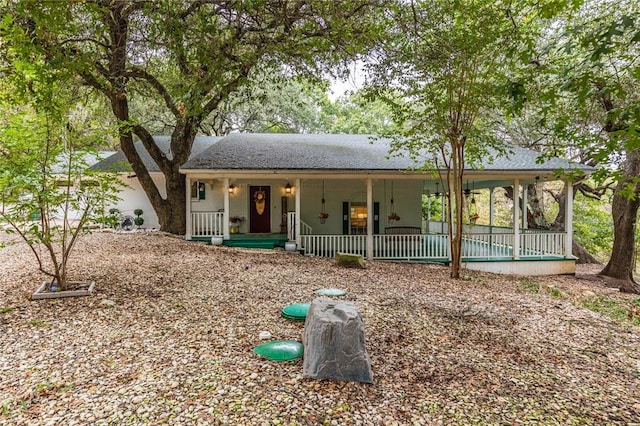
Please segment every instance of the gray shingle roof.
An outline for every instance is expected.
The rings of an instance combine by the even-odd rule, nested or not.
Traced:
[[[199,154],[194,156],[182,166],[182,170],[332,170],[359,171],[396,171],[419,167],[408,155],[400,157],[389,157],[390,140],[378,139],[371,135],[299,134],[230,134]],[[550,171],[561,169],[574,169],[590,171],[590,167],[558,158],[549,159],[539,164],[536,160],[539,156],[539,152],[519,147],[512,147],[508,156],[495,158],[492,163],[486,162],[480,168],[490,171],[513,171],[517,170]]]
[[[115,153],[115,151],[100,151],[93,153],[86,153],[82,154],[79,158],[74,156],[77,159],[73,162],[76,164],[80,164],[84,167],[92,168],[92,166],[96,164],[100,161],[107,158]],[[57,158],[55,165],[53,163],[52,169],[53,173],[60,174],[65,173],[68,167],[69,163],[69,155],[65,155]]]
[[[95,170],[102,170],[116,172],[127,172],[132,170],[122,151],[117,151],[112,155],[90,167]],[[196,156],[219,141],[223,137],[197,136],[194,141],[190,159]],[[160,172],[160,169],[144,147],[141,141],[135,142],[135,148],[149,172]],[[170,147],[170,136],[154,136],[154,140],[159,147],[171,158]]]

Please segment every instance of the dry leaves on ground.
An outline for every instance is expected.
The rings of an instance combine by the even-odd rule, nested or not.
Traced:
[[[159,233],[95,234],[85,237],[76,250],[72,267],[74,278],[96,280],[96,292],[90,297],[50,301],[29,301],[28,296],[42,279],[26,247],[19,244],[0,250],[0,367],[0,424],[301,424],[629,424],[640,420],[640,329],[627,322],[617,322],[578,306],[576,300],[588,293],[630,301],[631,296],[614,293],[600,282],[573,277],[525,278],[467,272],[467,280],[450,281],[447,268],[439,265],[369,262],[366,270],[341,269],[331,260],[275,251],[247,250],[206,246]],[[283,320],[278,311],[287,304],[311,300],[318,287],[337,287],[349,290],[345,299],[355,302],[364,318],[375,383],[371,385],[303,379],[301,361],[274,364],[251,353],[261,331],[270,331],[274,339],[300,340],[303,324]],[[531,287],[557,290],[531,292]]]

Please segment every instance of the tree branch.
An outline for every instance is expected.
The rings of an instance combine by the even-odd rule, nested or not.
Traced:
[[[124,73],[125,76],[146,81],[149,85],[155,89],[158,94],[162,97],[167,107],[172,113],[174,116],[179,117],[182,115],[168,91],[160,81],[156,77],[140,67],[132,66]]]

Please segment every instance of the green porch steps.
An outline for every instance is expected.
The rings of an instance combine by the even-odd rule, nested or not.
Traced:
[[[273,249],[277,247],[285,248],[285,244],[288,240],[286,235],[278,234],[259,235],[243,234],[233,234],[230,239],[223,241],[223,245],[229,247],[252,248]],[[194,236],[191,241],[202,241],[210,244],[211,237],[200,237]]]
[[[242,239],[238,239],[224,240],[223,245],[230,247],[255,248],[259,248],[272,249],[278,247],[284,248],[286,240],[286,237],[284,240],[277,238],[246,238]]]

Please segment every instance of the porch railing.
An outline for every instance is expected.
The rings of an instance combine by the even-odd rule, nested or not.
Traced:
[[[528,233],[520,235],[520,256],[525,257],[558,256],[564,257],[566,252],[565,248],[566,240],[566,234],[562,232],[531,232],[534,230],[528,230]]]
[[[450,259],[448,235],[436,234],[427,234],[423,235],[373,235],[373,259],[395,259],[399,260],[420,259],[439,261]],[[463,259],[498,259],[513,258],[513,234],[498,233],[494,234],[467,234],[463,236],[462,253]],[[366,235],[301,235],[301,248],[305,254],[318,256],[333,257],[336,252],[344,252],[366,256]],[[520,247],[519,256],[524,258],[531,257],[564,257],[565,251],[565,234],[546,232],[534,233],[520,234]]]
[[[292,241],[296,239],[295,225],[296,213],[294,212],[287,212],[287,232],[289,241]],[[308,235],[313,233],[312,227],[303,221],[301,221],[301,235]]]
[[[448,259],[449,255],[449,251],[448,236],[439,234],[435,235],[424,235],[406,234],[396,235],[391,234],[387,235],[373,235],[374,253],[374,258],[383,259]]]
[[[191,232],[193,236],[224,236],[224,224],[223,222],[224,212],[191,212]]]
[[[490,233],[474,233],[463,236],[462,253],[462,258],[488,258],[513,257],[513,234],[499,233],[492,234]]]
[[[304,254],[327,257],[334,257],[336,252],[343,252],[345,253],[366,255],[366,235],[301,235],[301,243]]]

